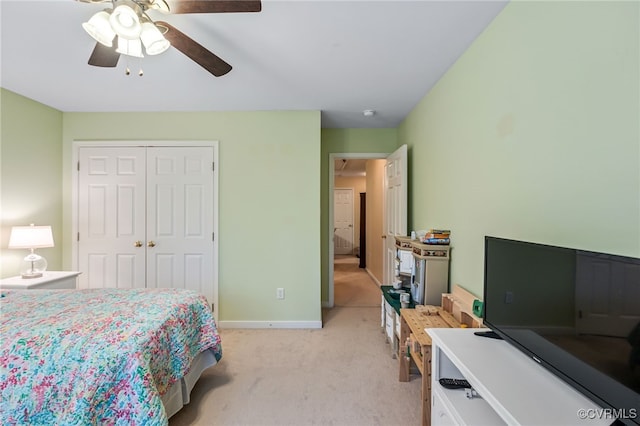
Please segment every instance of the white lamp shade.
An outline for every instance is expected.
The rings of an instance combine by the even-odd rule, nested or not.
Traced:
[[[118,46],[116,50],[118,53],[131,56],[143,58],[142,48],[142,45],[140,39],[129,40],[129,39],[118,37]]]
[[[145,47],[146,53],[149,55],[157,55],[167,50],[170,46],[170,42],[166,40],[158,28],[152,22],[144,22],[142,25],[142,30],[140,38]]]
[[[112,42],[116,34],[113,30],[109,21],[109,13],[106,11],[102,11],[93,15],[88,22],[83,23],[82,25],[86,32],[97,41],[102,44],[109,47],[112,47]]]
[[[141,25],[139,17],[136,11],[128,4],[119,4],[113,11],[109,19],[111,26],[118,36],[129,40],[137,39],[140,37],[141,29]]]
[[[54,243],[52,233],[51,226],[18,226],[12,227],[8,248],[13,249],[32,249],[39,248],[54,247]]]

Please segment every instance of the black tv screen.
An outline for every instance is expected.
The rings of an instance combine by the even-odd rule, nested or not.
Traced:
[[[629,257],[529,242],[485,236],[484,292],[484,324],[501,337],[518,348],[614,415],[622,424],[640,424],[640,259]]]

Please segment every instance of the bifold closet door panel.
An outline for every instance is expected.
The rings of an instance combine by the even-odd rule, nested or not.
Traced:
[[[145,287],[146,264],[144,243],[146,230],[146,161],[145,148],[137,147],[81,147],[79,151],[78,226],[78,265],[81,272],[78,282],[78,288],[92,288],[115,287],[122,288]]]
[[[213,195],[213,147],[148,147],[147,155],[147,287],[175,287],[194,289],[213,301],[213,218],[214,214]]]

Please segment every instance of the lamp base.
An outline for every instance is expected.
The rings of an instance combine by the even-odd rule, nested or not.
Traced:
[[[38,278],[43,276],[43,273],[41,272],[26,272],[21,274],[21,277],[24,279]]]
[[[38,278],[43,276],[43,272],[47,270],[47,262],[45,258],[39,255],[32,252],[28,256],[24,258],[20,269],[21,275],[23,279],[27,279]]]

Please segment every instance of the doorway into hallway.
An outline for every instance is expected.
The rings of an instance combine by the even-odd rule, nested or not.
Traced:
[[[378,286],[364,268],[359,267],[359,258],[354,255],[336,255],[334,258],[334,306],[339,307],[379,307],[381,302],[380,291]]]

